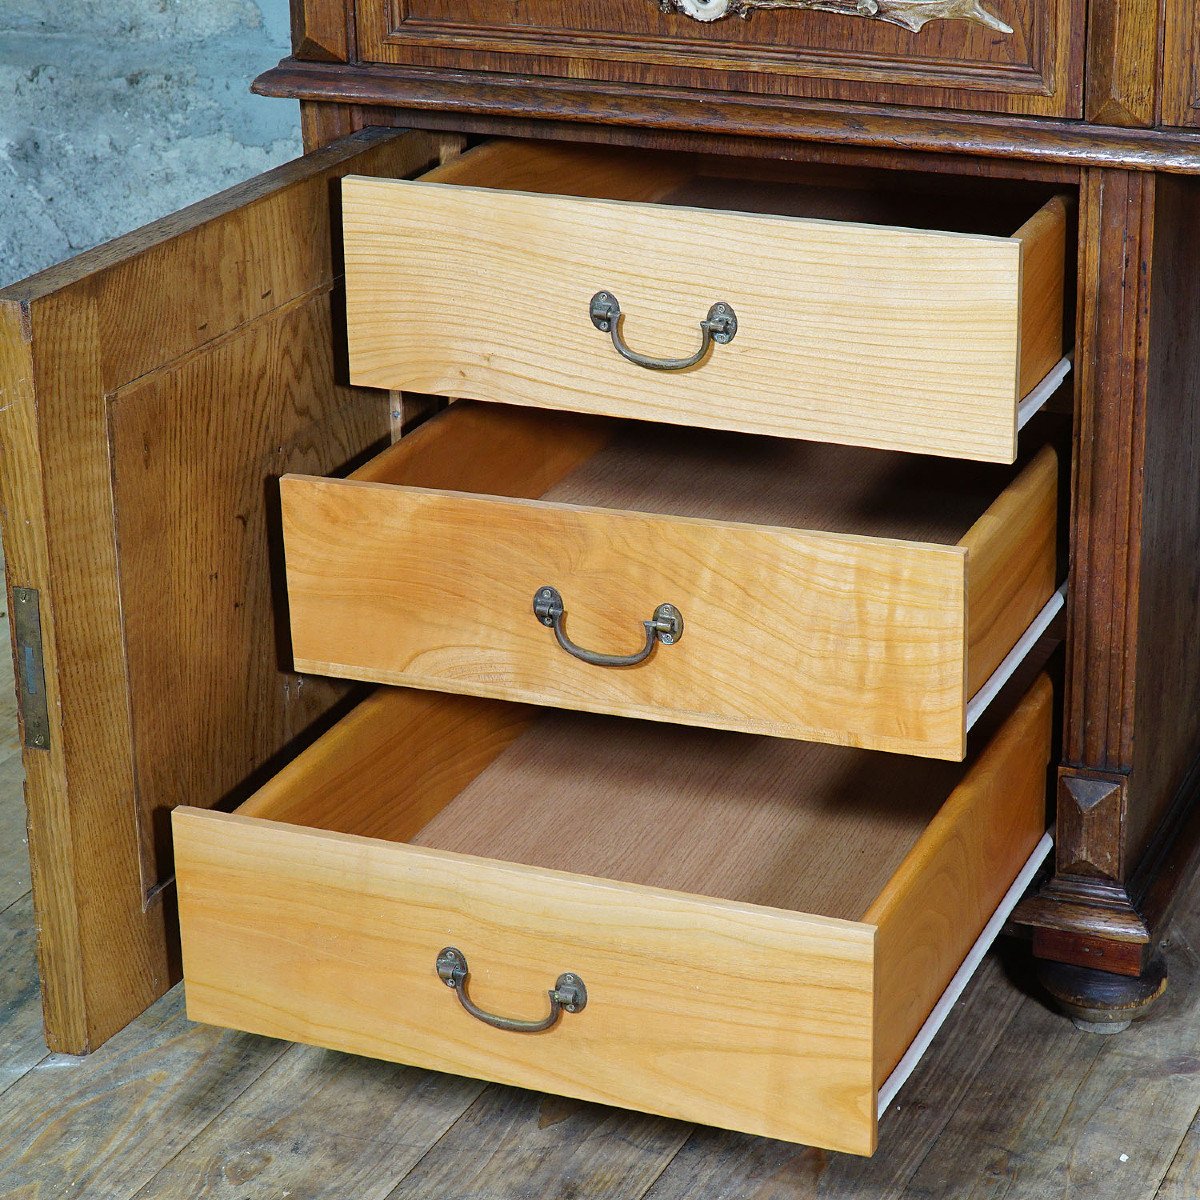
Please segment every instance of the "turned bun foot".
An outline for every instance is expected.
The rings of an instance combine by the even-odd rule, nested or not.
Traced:
[[[1166,963],[1161,957],[1155,957],[1141,976],[1128,976],[1046,960],[1035,960],[1038,980],[1057,1005],[1081,1031],[1105,1035],[1121,1033],[1136,1019],[1144,1015],[1163,994],[1167,986]]]

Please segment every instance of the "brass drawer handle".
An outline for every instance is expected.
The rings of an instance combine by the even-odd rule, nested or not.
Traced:
[[[623,339],[620,329],[622,314],[619,302],[611,292],[602,291],[594,295],[590,304],[590,315],[593,325],[602,332],[610,333],[614,347],[623,358],[646,369],[672,372],[685,370],[698,364],[705,357],[713,343],[724,345],[732,341],[737,332],[738,324],[733,308],[728,303],[718,302],[711,307],[705,320],[700,322],[701,346],[692,356],[682,358],[658,358],[641,354],[631,349]]]
[[[445,984],[455,991],[464,1009],[472,1016],[492,1027],[505,1031],[524,1033],[538,1033],[549,1029],[556,1024],[562,1012],[575,1013],[582,1011],[587,1004],[587,990],[581,978],[571,972],[558,976],[555,987],[547,992],[550,1002],[550,1012],[546,1018],[534,1021],[503,1017],[488,1013],[476,1006],[467,993],[469,969],[465,955],[455,947],[446,947],[437,955],[436,972]]]
[[[572,642],[563,629],[565,610],[561,594],[552,586],[544,586],[535,593],[533,603],[534,615],[543,624],[553,629],[557,642],[567,653],[588,664],[604,667],[627,667],[636,665],[646,660],[658,642],[668,645],[678,642],[682,635],[684,624],[680,611],[671,604],[661,604],[655,609],[652,619],[644,621],[646,641],[642,649],[630,655],[610,655],[587,650]]]

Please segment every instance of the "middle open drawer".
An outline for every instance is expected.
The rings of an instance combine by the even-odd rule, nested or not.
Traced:
[[[280,482],[294,659],[300,671],[657,720],[955,759],[965,754],[968,705],[1049,601],[1055,591],[1057,458],[1047,447],[1012,467],[459,402],[346,479],[287,476]],[[644,658],[628,666],[602,666],[584,656]]]

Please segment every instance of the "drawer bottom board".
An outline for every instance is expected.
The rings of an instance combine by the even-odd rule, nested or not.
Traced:
[[[544,714],[500,702],[382,689],[232,815],[177,809],[175,839],[189,1014],[211,1023],[851,1152],[870,1153],[876,1144],[877,1090],[895,1068],[1043,833],[1051,689],[1043,678],[988,745],[960,766],[731,733],[671,728],[580,714]],[[433,970],[438,951],[452,944],[468,955],[472,998],[484,1009],[527,1021],[546,1015],[546,990],[563,970],[578,972],[588,987],[588,1007],[533,1037],[489,1028],[464,1012]]]

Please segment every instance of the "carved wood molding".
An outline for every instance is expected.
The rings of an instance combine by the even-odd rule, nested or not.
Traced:
[[[1123,832],[1127,806],[1128,776],[1094,773],[1060,767],[1058,786],[1056,853],[1058,874],[1095,878],[1116,883],[1124,882],[1125,873]]]
[[[936,20],[965,20],[977,22],[999,33],[1012,34],[1014,29],[983,6],[982,0],[656,0],[664,13],[677,11],[695,20],[708,23],[734,16],[746,18],[756,9],[788,9],[818,11],[876,20],[901,26],[918,33],[926,23]]]

